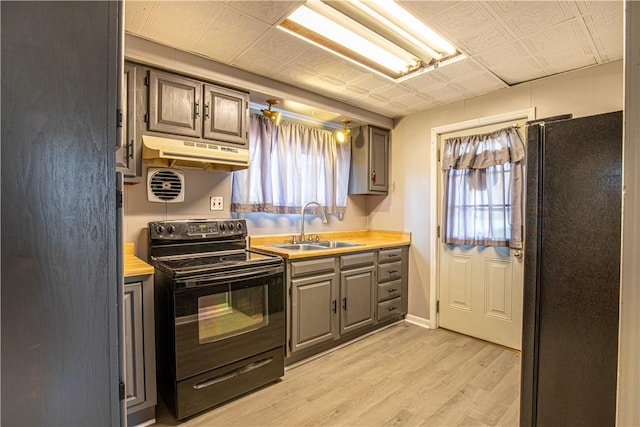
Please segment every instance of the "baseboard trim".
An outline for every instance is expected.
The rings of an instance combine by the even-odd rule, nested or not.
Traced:
[[[431,327],[431,323],[429,319],[425,319],[417,316],[407,314],[405,318],[405,322],[406,322],[428,329],[432,329]]]

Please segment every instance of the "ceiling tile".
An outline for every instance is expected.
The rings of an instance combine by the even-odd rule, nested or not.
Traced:
[[[611,8],[601,9],[596,12],[584,18],[585,24],[594,43],[600,57],[604,62],[615,61],[623,58],[623,46],[624,42],[623,25],[623,11],[616,6]]]
[[[474,57],[479,63],[501,79],[511,85],[545,76],[545,69],[533,58],[528,50],[523,46],[521,42],[514,42],[488,51]]]
[[[588,36],[579,23],[574,20],[547,29],[523,39],[524,44],[540,64],[547,69],[553,74],[598,63],[588,41]]]
[[[235,0],[231,1],[227,1],[225,4],[255,18],[272,25],[279,23],[296,8],[300,5],[304,3],[304,1],[283,1],[285,0],[271,1],[266,0],[258,1],[248,1]]]
[[[288,34],[276,28],[273,28],[268,31],[252,46],[251,51],[260,53],[266,55],[283,62],[289,62],[293,60],[305,51],[309,50],[312,46],[308,43],[295,37],[292,37]]]
[[[505,21],[518,36],[523,36],[535,33],[569,20],[575,17],[567,3],[568,2],[546,1],[541,2],[526,2],[526,7],[516,11]]]

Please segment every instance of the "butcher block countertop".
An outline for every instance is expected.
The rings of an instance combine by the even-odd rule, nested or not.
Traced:
[[[361,244],[357,246],[300,251],[292,250],[288,250],[270,246],[276,244],[290,244],[293,234],[279,235],[249,236],[249,247],[253,250],[279,255],[286,259],[297,259],[324,256],[338,255],[353,252],[359,252],[384,248],[411,245],[411,233],[405,232],[374,230],[355,230],[353,231],[342,231],[318,233],[310,233],[314,236],[319,235],[321,241],[341,241]]]
[[[134,246],[134,242],[124,242],[123,259],[123,263],[124,277],[128,277],[146,275],[150,275],[154,273],[154,268],[150,265],[141,259],[135,256]]]

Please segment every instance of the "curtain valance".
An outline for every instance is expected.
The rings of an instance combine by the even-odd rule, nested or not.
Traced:
[[[517,163],[525,157],[525,147],[517,133],[516,128],[512,126],[488,133],[468,136],[447,138],[444,146],[442,162],[442,170],[455,169],[483,169],[492,166],[508,163]]]

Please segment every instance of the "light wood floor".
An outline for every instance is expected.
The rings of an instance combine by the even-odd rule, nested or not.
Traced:
[[[184,426],[517,426],[519,413],[520,355],[512,351],[442,329],[430,330],[403,322],[328,354],[288,370],[281,381],[184,422]],[[158,425],[174,425],[179,424],[170,416],[165,406],[160,403],[157,416]]]

